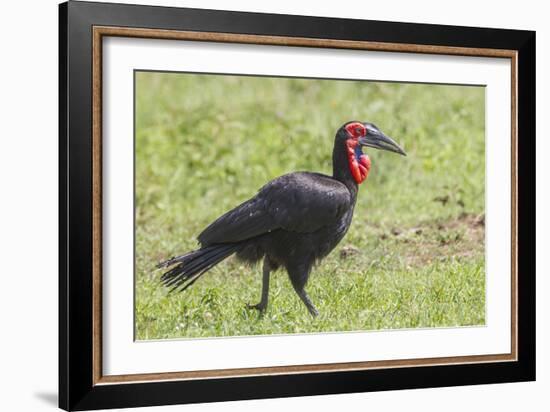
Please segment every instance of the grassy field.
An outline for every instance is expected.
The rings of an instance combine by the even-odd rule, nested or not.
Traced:
[[[484,199],[484,88],[476,87],[242,77],[138,72],[136,76],[136,339],[248,335],[478,325],[485,323]],[[296,295],[284,270],[272,275],[269,307],[264,317],[244,307],[259,300],[261,282],[260,267],[246,267],[232,257],[220,264],[184,293],[169,295],[159,281],[161,273],[154,268],[158,261],[197,248],[196,235],[216,217],[250,197],[269,180],[289,171],[307,170],[331,174],[331,155],[335,129],[348,120],[371,121],[403,146],[409,157],[367,149],[373,166],[367,182],[361,186],[352,226],[343,241],[314,271],[306,289],[321,314],[314,320]]]

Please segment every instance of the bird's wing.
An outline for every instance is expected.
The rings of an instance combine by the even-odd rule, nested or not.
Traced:
[[[282,176],[270,182],[263,187],[256,196],[223,215],[206,228],[198,237],[199,242],[204,246],[217,243],[237,242],[279,229],[302,233],[311,233],[336,221],[347,211],[351,204],[351,194],[345,185],[327,176],[313,173],[299,172]]]

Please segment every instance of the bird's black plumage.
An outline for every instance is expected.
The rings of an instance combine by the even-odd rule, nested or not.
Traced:
[[[358,191],[358,184],[351,171],[349,144],[361,136],[353,136],[354,131],[349,129],[349,125],[361,124],[357,122],[348,122],[337,131],[333,151],[333,176],[307,172],[290,173],[274,179],[261,188],[255,196],[221,216],[208,226],[198,237],[201,248],[162,263],[158,267],[173,267],[162,276],[163,282],[173,290],[185,290],[207,271],[227,257],[235,253],[239,259],[249,262],[256,262],[263,259],[263,283],[261,302],[251,307],[264,311],[267,305],[270,272],[280,267],[285,268],[295,290],[313,316],[318,313],[304,289],[313,265],[332,251],[345,235],[350,226]],[[368,135],[368,127],[363,134]]]

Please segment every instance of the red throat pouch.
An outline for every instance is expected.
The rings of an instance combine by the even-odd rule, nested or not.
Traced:
[[[370,170],[371,164],[370,158],[365,153],[358,154],[356,149],[358,142],[354,139],[349,139],[347,143],[348,163],[353,177],[357,184],[363,183],[366,179]]]

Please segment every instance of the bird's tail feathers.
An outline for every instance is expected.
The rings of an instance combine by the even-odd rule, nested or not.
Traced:
[[[194,283],[206,272],[226,258],[240,249],[242,245],[236,244],[220,244],[209,246],[193,251],[181,256],[174,257],[157,265],[157,268],[166,268],[174,266],[160,277],[165,286],[170,288],[169,293],[176,291],[182,292]]]

